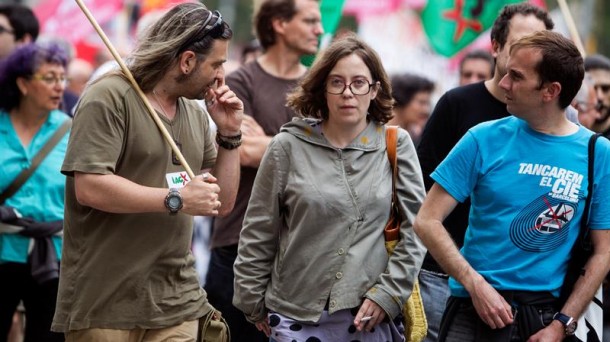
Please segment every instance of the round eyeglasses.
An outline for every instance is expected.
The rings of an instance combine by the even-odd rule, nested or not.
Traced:
[[[348,84],[344,80],[336,78],[331,78],[326,85],[326,92],[330,94],[337,95],[342,95],[348,87],[353,95],[364,95],[368,94],[375,83],[371,84],[368,80],[364,79],[357,79]]]

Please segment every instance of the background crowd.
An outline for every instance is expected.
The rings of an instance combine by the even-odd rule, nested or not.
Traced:
[[[402,179],[412,192],[400,189],[408,200],[401,204],[404,214],[413,222],[424,196],[435,182],[429,177],[469,128],[479,123],[508,116],[500,82],[507,73],[506,64],[512,42],[535,31],[555,29],[555,22],[545,9],[531,5],[500,13],[486,38],[490,45],[476,43],[460,52],[453,77],[433,78],[430,73],[384,67],[384,59],[347,28],[334,28],[329,43],[343,37],[354,46],[331,45],[330,52],[319,46],[327,34],[322,0],[294,0],[294,9],[283,5],[284,1],[255,0],[251,20],[255,38],[232,47],[220,77],[243,104],[239,154],[241,174],[232,210],[217,217],[196,214],[192,240],[199,280],[211,304],[222,312],[232,330],[234,341],[268,340],[268,334],[291,330],[288,317],[307,320],[313,313],[276,304],[276,316],[288,325],[270,326],[260,323],[262,315],[261,298],[243,295],[254,288],[263,294],[268,283],[250,283],[249,266],[259,270],[272,267],[278,251],[260,248],[265,240],[259,237],[266,228],[259,223],[290,208],[304,213],[294,221],[316,220],[321,227],[343,217],[341,211],[308,213],[318,199],[297,186],[279,207],[269,206],[275,195],[265,192],[284,181],[281,174],[264,186],[255,184],[260,169],[270,174],[289,166],[275,163],[279,160],[289,164],[290,157],[282,154],[287,145],[306,160],[331,160],[308,150],[307,144],[317,145],[316,134],[331,142],[332,147],[346,148],[356,137],[363,139],[361,149],[368,149],[365,139],[378,139],[375,127],[362,124],[366,113],[346,123],[336,96],[348,91],[368,101],[349,105],[370,110],[376,125],[398,125],[409,133],[410,140],[400,153],[417,157],[422,167],[403,162],[402,168],[424,180]],[[103,47],[88,55],[62,37],[54,37],[41,27],[32,6],[12,2],[0,5],[0,127],[2,155],[0,159],[0,188],[5,190],[24,165],[36,164],[35,158],[55,133],[58,137],[40,166],[14,196],[3,198],[2,206],[15,211],[0,211],[2,223],[24,218],[23,231],[14,230],[9,223],[0,226],[0,340],[17,341],[63,341],[63,334],[50,332],[58,290],[58,270],[43,262],[37,269],[28,267],[40,253],[61,260],[62,236],[60,221],[64,220],[65,178],[60,171],[68,146],[68,136],[61,128],[71,122],[84,93],[104,74],[118,67]],[[589,46],[584,61],[585,78],[566,113],[568,119],[610,139],[610,59]],[[419,280],[430,328],[428,341],[436,341],[444,305],[438,306],[438,298],[449,297],[447,275],[429,253],[424,257],[422,244],[415,240],[410,247],[414,253],[400,250],[387,262],[400,268],[403,261],[416,268],[423,262]],[[395,289],[395,279],[386,279],[377,286],[390,296],[370,294],[362,312],[345,314],[358,319],[374,312],[381,322],[380,312],[395,312],[389,297],[410,295]],[[444,221],[454,241],[461,246],[468,221],[469,203],[467,199]],[[336,296],[321,299],[308,297],[299,299],[327,312],[354,307],[356,298]],[[150,28],[167,10],[155,9],[134,19],[134,37],[144,37]],[[350,223],[350,230],[365,224],[380,227],[382,214],[369,213]],[[315,82],[338,75],[336,94],[330,91],[322,98],[310,89],[330,86]],[[291,295],[289,287],[306,286],[303,278],[274,291],[276,303]],[[354,196],[354,210],[366,205],[370,189],[354,187],[363,197]],[[386,322],[376,332],[385,338],[394,334],[399,322]],[[156,111],[166,114],[167,102],[150,88]],[[331,180],[335,175],[323,171],[331,166],[313,164],[307,169],[320,168],[318,177]],[[390,189],[362,178],[358,180],[388,196]],[[307,57],[318,54],[330,63],[311,67]],[[366,241],[357,247],[368,253],[386,254]],[[352,163],[378,164],[359,155],[345,155]],[[310,107],[325,101],[328,108],[321,118]],[[374,278],[384,271],[386,264],[368,264]],[[205,123],[211,133],[218,128],[221,141],[226,122],[219,128],[213,120]],[[297,122],[287,125],[298,113],[320,122]],[[336,197],[340,190],[327,188],[320,195],[327,199]],[[284,248],[295,248],[296,254],[311,253],[292,246],[293,240],[283,240]],[[354,61],[345,58],[358,49],[367,53]],[[354,124],[354,132],[341,131],[340,126]],[[364,80],[352,75],[353,70],[363,70]],[[313,139],[301,146],[290,139]],[[199,103],[213,112],[215,102]],[[336,247],[342,256],[340,245],[329,244],[327,254]],[[351,286],[365,289],[364,282],[355,281]],[[330,262],[323,271],[334,272],[335,266]],[[410,286],[415,280],[406,275],[401,275]],[[300,266],[305,262],[297,258],[288,261]],[[366,323],[355,323],[359,331],[368,327]],[[394,100],[393,107],[384,102],[384,96]],[[402,239],[414,240],[411,230]],[[375,206],[386,213],[390,205]],[[369,130],[367,137],[359,137],[361,130]],[[368,261],[351,259],[357,266]],[[206,159],[204,170],[214,166]],[[257,199],[260,206],[252,205],[251,197]],[[386,160],[384,152],[374,157]],[[279,156],[264,158],[266,152]],[[281,277],[274,274],[269,283]],[[174,123],[168,126],[173,136]],[[265,239],[280,239],[272,234]],[[253,260],[267,261],[263,266]],[[322,241],[313,241],[320,249]],[[126,57],[136,50],[123,52]],[[344,276],[337,271],[337,280]]]

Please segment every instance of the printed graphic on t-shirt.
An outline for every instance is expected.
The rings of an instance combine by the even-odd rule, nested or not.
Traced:
[[[573,171],[558,167],[543,164],[521,163],[519,167],[519,174],[537,176],[541,179],[538,185],[551,188],[550,196],[557,199],[562,199],[577,204],[581,196],[580,191],[583,179],[584,179],[583,175]]]
[[[546,252],[556,249],[566,241],[570,227],[574,226],[572,219],[578,207],[579,199],[585,195],[580,192],[584,177],[579,173],[563,168],[542,164],[521,163],[517,172],[521,175],[529,175],[539,178],[539,186],[549,188],[548,192],[535,199],[524,208],[512,221],[510,229],[510,236],[513,243],[522,250],[530,252]]]

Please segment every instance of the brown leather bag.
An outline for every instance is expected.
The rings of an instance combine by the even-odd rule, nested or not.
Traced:
[[[388,157],[392,168],[392,201],[390,217],[384,229],[385,243],[386,249],[389,255],[392,253],[400,237],[400,226],[403,219],[397,205],[398,202],[396,190],[396,182],[398,174],[397,154],[398,126],[386,126],[386,145]],[[411,295],[403,307],[403,311],[405,331],[405,337],[408,342],[421,342],[426,337],[428,327],[417,279],[414,283]]]

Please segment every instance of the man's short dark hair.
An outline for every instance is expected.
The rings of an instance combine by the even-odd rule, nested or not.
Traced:
[[[554,24],[548,13],[544,10],[538,7],[528,3],[520,3],[518,4],[506,5],[494,23],[491,32],[491,39],[493,43],[494,39],[502,49],[506,43],[509,31],[509,25],[512,18],[516,15],[522,15],[524,16],[533,15],[541,21],[543,22],[547,30],[553,30]]]
[[[466,55],[465,54],[460,63],[459,67],[460,73],[463,68],[464,63],[469,60],[474,59],[480,59],[485,61],[489,63],[490,64],[491,72],[490,74],[493,75],[493,74],[495,63],[494,59],[490,52],[480,49],[470,50]]]
[[[23,39],[27,35],[31,36],[33,42],[38,38],[40,28],[38,19],[30,8],[26,6],[18,4],[6,4],[4,5],[0,5],[0,14],[6,16],[14,31],[15,40],[17,41]]]
[[[290,21],[298,12],[296,0],[263,0],[262,2],[255,10],[253,21],[253,32],[259,41],[264,51],[276,43],[276,34],[273,28],[273,19],[280,19],[284,21]],[[310,0],[318,2],[321,0]]]
[[[587,56],[584,60],[584,65],[585,71],[597,70],[600,69],[610,71],[610,59],[602,55],[598,54],[593,54],[595,55]]]
[[[405,72],[404,74],[396,75],[391,78],[392,94],[395,101],[395,107],[402,107],[408,105],[416,94],[420,92],[424,92],[431,93],[434,89],[434,83],[427,78]]]
[[[559,106],[563,109],[569,105],[579,90],[581,86],[585,71],[584,70],[583,59],[579,51],[571,40],[558,33],[546,30],[548,31],[539,31],[519,39],[511,46],[510,55],[512,56],[520,49],[530,48],[538,50],[541,54],[541,58],[535,67],[537,73],[540,79],[540,89],[546,82],[557,82],[561,84],[561,91],[559,95]]]

